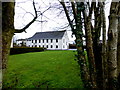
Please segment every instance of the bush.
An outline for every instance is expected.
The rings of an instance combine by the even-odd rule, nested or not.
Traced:
[[[14,47],[16,48],[11,48],[10,51],[10,55],[17,54],[19,54],[31,52],[40,52],[45,50],[45,48],[41,48],[40,46],[40,48],[34,47]]]

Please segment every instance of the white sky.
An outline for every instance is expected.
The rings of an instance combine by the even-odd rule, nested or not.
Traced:
[[[52,8],[52,9],[45,12],[42,17],[42,21],[46,21],[48,22],[43,22],[41,26],[41,22],[35,22],[25,31],[28,33],[23,32],[23,33],[16,34],[14,37],[18,39],[24,38],[28,38],[32,36],[37,32],[51,31],[58,30],[57,26],[58,28],[62,27],[67,25],[65,24],[68,23],[66,16],[63,11],[62,13],[58,18],[57,15],[59,14],[60,10],[56,9],[54,9]],[[34,14],[34,11],[31,0],[15,0],[19,2],[17,3],[16,4],[15,13],[15,17],[14,21],[15,21],[14,25],[16,29],[22,28],[23,27],[33,19],[33,16],[29,13],[25,13],[28,12],[32,12],[30,13]],[[42,12],[48,8],[50,4],[50,2],[52,6],[55,6],[53,5],[52,4],[59,3],[57,0],[55,0],[51,2],[52,1],[50,0],[40,0],[38,3],[40,4],[36,4],[36,6],[37,10],[40,6],[40,11]],[[109,9],[110,3],[107,3],[105,7],[106,17],[107,27],[109,22],[108,21]],[[71,41],[72,41],[76,38],[72,37],[74,38],[71,37],[72,33],[70,30],[70,28],[67,28],[68,32],[68,36]],[[37,19],[41,21],[41,16]],[[111,0],[107,0],[105,1],[109,1]],[[63,30],[65,29],[61,29],[59,30]],[[37,1],[39,0],[34,0]]]

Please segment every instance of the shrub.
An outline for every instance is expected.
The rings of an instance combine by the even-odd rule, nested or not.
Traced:
[[[45,48],[41,48],[40,46],[40,48],[34,47],[13,47],[15,48],[11,48],[10,51],[10,55],[17,54],[19,54],[31,52],[40,52],[45,50]]]

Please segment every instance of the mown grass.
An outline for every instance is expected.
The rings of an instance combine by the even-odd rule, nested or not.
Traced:
[[[77,63],[74,59],[75,58],[74,54],[77,52],[69,51],[46,51],[42,52],[28,53],[24,54],[12,55],[9,57],[8,67],[7,71],[3,76],[3,88],[82,88],[82,82],[80,78],[80,74],[79,67]]]

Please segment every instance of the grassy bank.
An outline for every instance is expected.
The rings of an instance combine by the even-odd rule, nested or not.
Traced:
[[[71,51],[43,51],[45,52],[28,53],[24,54],[12,55],[9,57],[8,68],[7,72],[6,73],[3,78],[3,87],[6,88],[82,88],[82,83],[80,77],[79,67],[76,61],[74,61],[74,56],[75,52]]]

